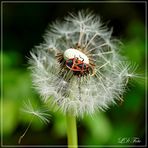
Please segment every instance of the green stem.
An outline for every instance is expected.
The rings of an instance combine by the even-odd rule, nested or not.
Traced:
[[[67,125],[67,130],[68,144],[68,148],[77,148],[78,147],[77,142],[77,132],[76,121],[76,117],[72,116],[68,114],[66,115]]]

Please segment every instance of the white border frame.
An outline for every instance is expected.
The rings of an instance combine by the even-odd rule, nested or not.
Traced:
[[[4,145],[3,142],[3,107],[3,4],[6,3],[144,3],[145,5],[145,78],[147,75],[147,1],[1,1],[1,147],[53,147],[67,147],[67,145]],[[145,102],[145,145],[77,145],[80,147],[146,147],[147,145],[147,82],[145,79],[145,97],[146,95]]]

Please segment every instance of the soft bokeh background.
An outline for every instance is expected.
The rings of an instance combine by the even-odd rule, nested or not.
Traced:
[[[2,22],[3,28],[2,32],[3,34],[3,54],[2,52],[3,77],[2,81],[3,87],[3,105],[2,103],[3,111],[1,119],[3,123],[3,140],[3,145],[18,145],[18,139],[27,127],[31,119],[31,117],[20,111],[24,101],[30,99],[33,104],[42,105],[40,98],[36,91],[32,88],[32,84],[29,70],[28,69],[28,60],[30,50],[36,45],[43,41],[42,36],[49,23],[54,22],[57,18],[62,19],[69,12],[75,12],[81,9],[89,9],[100,15],[102,20],[107,23],[108,27],[114,27],[113,36],[121,40],[124,45],[122,50],[122,54],[128,57],[130,61],[139,65],[137,72],[141,74],[144,78],[145,68],[145,8],[146,10],[145,3],[68,3],[9,3],[3,2],[2,6],[3,10],[3,24]],[[78,137],[80,145],[104,145],[121,145],[120,142],[121,138],[126,138],[122,141],[122,145],[145,145],[145,85],[143,77],[140,79],[135,79],[128,84],[127,92],[123,96],[125,102],[117,102],[117,105],[110,106],[110,109],[105,112],[96,113],[93,117],[84,117],[84,119],[78,119],[77,126],[78,124]],[[47,126],[37,119],[33,120],[31,127],[22,141],[21,145],[67,145],[66,132],[66,125],[65,118],[62,114],[50,112],[51,116],[50,122]],[[141,142],[139,143],[132,140],[135,137],[139,138]]]

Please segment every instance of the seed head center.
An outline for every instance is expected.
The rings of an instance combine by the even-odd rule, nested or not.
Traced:
[[[65,60],[77,58],[79,60],[84,62],[82,63],[89,64],[89,59],[85,54],[78,50],[73,48],[71,48],[67,49],[64,53],[64,58]]]

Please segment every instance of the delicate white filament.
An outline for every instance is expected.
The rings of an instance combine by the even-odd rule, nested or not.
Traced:
[[[96,16],[92,13],[83,10],[75,14],[71,14],[62,21],[57,21],[50,26],[50,30],[47,30],[44,36],[44,43],[36,47],[37,51],[31,53],[31,57],[30,62],[34,87],[35,87],[42,97],[44,101],[49,103],[53,109],[58,109],[65,114],[69,112],[75,116],[82,116],[85,114],[93,114],[97,110],[104,110],[108,108],[111,104],[116,102],[116,100],[121,100],[121,96],[125,90],[129,77],[133,77],[134,75],[135,68],[132,69],[130,65],[125,58],[124,58],[119,54],[119,50],[118,41],[113,41],[111,37],[112,29],[109,29],[100,22],[100,17]],[[86,74],[78,77],[72,70],[66,69],[66,65],[64,65],[68,59],[72,59],[77,58],[87,64],[88,70],[92,70],[94,74]],[[36,112],[32,109],[28,112],[32,114],[39,117],[42,121],[48,121],[43,118],[44,114]],[[60,52],[60,56],[56,55]],[[92,64],[91,68],[89,66]],[[83,73],[83,70],[80,72]]]

